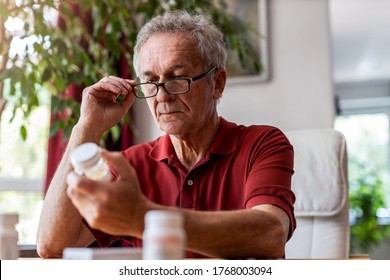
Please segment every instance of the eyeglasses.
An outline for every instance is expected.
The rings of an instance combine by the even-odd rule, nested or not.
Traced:
[[[133,92],[136,97],[144,99],[153,97],[157,95],[161,85],[168,94],[177,95],[186,93],[190,91],[190,87],[191,83],[204,77],[209,74],[217,68],[213,67],[212,69],[208,71],[194,77],[190,78],[184,78],[186,77],[181,78],[169,79],[164,82],[160,83],[150,82],[142,83],[138,83],[132,86]],[[139,81],[139,78],[136,79]]]

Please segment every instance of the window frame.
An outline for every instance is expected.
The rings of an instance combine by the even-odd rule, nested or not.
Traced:
[[[44,190],[44,179],[36,179],[20,178],[16,179],[0,178],[0,191],[26,191],[43,192]]]

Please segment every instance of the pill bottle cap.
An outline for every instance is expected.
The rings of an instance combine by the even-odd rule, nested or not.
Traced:
[[[75,169],[81,170],[81,171],[94,165],[100,160],[100,149],[98,145],[94,143],[89,142],[80,145],[74,149],[71,153],[70,158],[72,164]]]
[[[183,225],[183,219],[182,215],[178,212],[176,211],[158,210],[154,210],[146,213],[145,218],[145,226],[146,228],[153,227],[182,227]]]
[[[0,227],[13,228],[18,223],[19,219],[19,215],[16,213],[1,213],[0,216]]]

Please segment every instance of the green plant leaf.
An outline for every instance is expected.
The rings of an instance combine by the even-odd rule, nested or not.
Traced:
[[[116,125],[110,129],[110,131],[112,138],[115,141],[113,142],[117,142],[119,140],[121,133],[121,129],[119,124]]]
[[[52,71],[52,69],[48,67],[46,67],[42,75],[41,82],[43,83],[49,80],[50,80]]]
[[[53,137],[53,136],[57,135],[58,132],[63,128],[64,124],[65,123],[61,120],[56,120],[58,121],[54,121],[52,125],[50,127],[49,133],[49,137]]]
[[[20,134],[23,140],[26,140],[27,138],[27,130],[25,126],[23,124],[20,128]]]

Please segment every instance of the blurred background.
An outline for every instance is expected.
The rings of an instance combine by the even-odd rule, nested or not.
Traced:
[[[369,254],[372,259],[390,259],[390,177],[390,144],[389,140],[390,86],[390,0],[247,0],[246,4],[256,6],[255,26],[264,36],[259,43],[265,71],[262,75],[251,73],[243,75],[232,75],[219,106],[219,113],[229,120],[244,124],[267,124],[276,126],[285,131],[315,128],[334,128],[342,132],[347,139],[349,162],[349,179],[351,204],[350,219],[352,236],[351,241],[351,254]],[[12,106],[6,106],[1,116],[0,131],[0,212],[18,212],[20,216],[18,227],[21,244],[35,244],[36,228],[48,178],[47,169],[55,169],[55,161],[48,160],[48,154],[64,143],[52,141],[49,148],[49,129],[53,100],[46,87],[37,89],[37,104],[27,118],[22,110],[14,110]],[[132,113],[131,142],[138,143],[150,140],[162,134],[154,125],[144,102],[137,100]],[[6,30],[15,34],[11,46],[11,55],[15,58],[40,38],[17,36],[18,32],[25,28],[24,19],[9,17],[4,21]],[[45,14],[46,20],[55,25],[58,15],[57,11],[49,10]],[[12,103],[12,96],[8,96],[8,103]],[[15,1],[17,5],[22,5],[23,1]],[[233,5],[238,1],[225,1]]]

